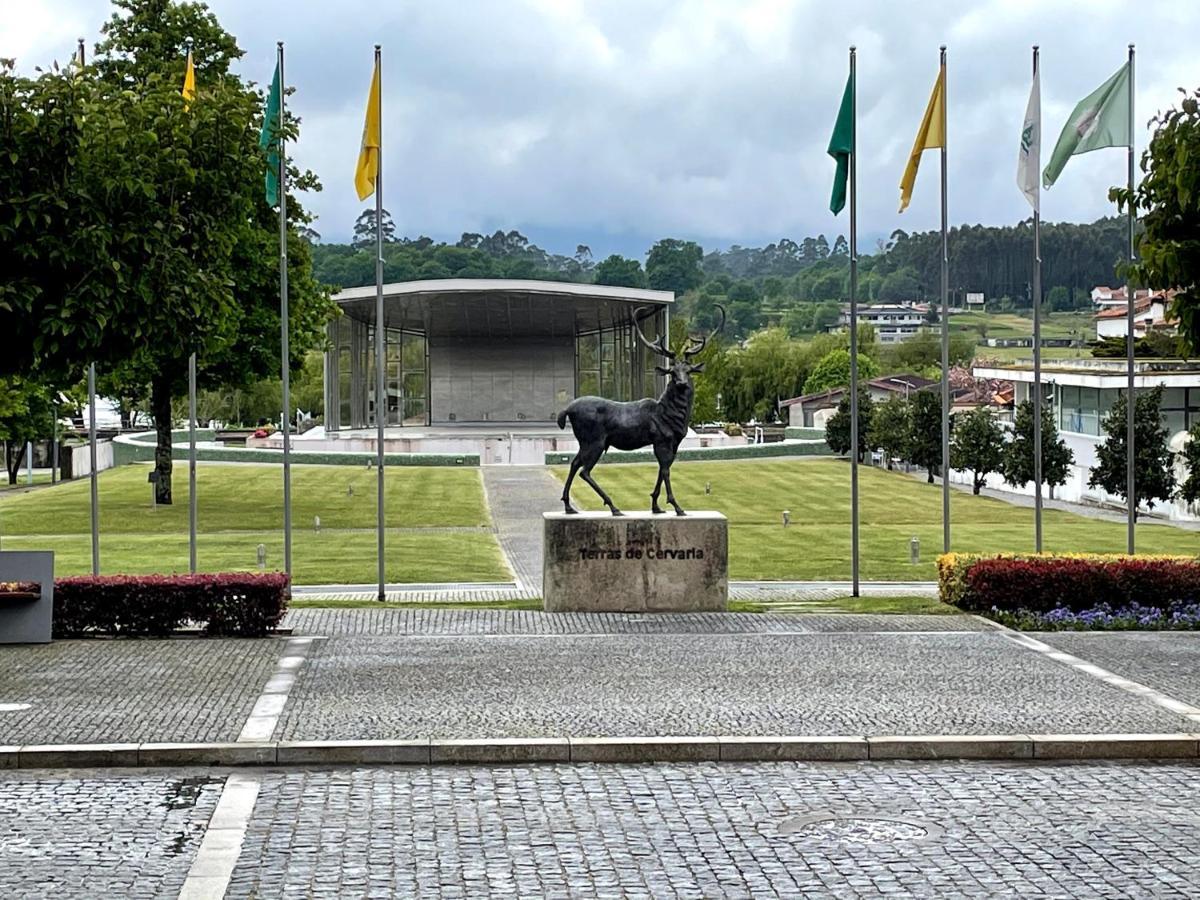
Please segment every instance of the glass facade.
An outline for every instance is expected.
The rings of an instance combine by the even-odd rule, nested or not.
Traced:
[[[375,334],[373,325],[357,321],[349,316],[342,316],[330,325],[331,353],[336,365],[328,366],[326,429],[375,427],[376,358],[374,344]],[[424,333],[409,330],[387,329],[385,336],[385,368],[386,426],[428,424],[428,376],[427,343]],[[336,409],[336,418],[329,414]]]
[[[1114,401],[1124,393],[1121,389],[1083,387],[1063,385],[1059,388],[1058,409],[1058,426],[1060,430],[1092,436],[1103,436],[1103,420],[1110,414]],[[1189,429],[1200,420],[1200,388],[1164,388],[1160,411],[1162,420],[1170,435]]]
[[[655,366],[666,363],[640,343],[630,323],[624,322],[578,333],[576,337],[576,396],[593,395],[615,400],[625,401],[657,396],[661,392],[662,378],[655,371]],[[648,340],[654,341],[665,329],[665,313],[658,311],[640,323],[641,330]]]

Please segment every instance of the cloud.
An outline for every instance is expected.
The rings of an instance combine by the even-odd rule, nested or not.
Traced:
[[[532,235],[554,235],[568,251],[577,239],[601,253],[609,244],[643,249],[661,235],[692,237],[711,247],[846,230],[827,210],[833,165],[824,152],[846,75],[846,47],[859,47],[859,228],[864,235],[938,227],[937,154],[926,154],[910,209],[897,216],[898,180],[936,73],[938,44],[949,44],[949,208],[952,223],[1011,223],[1028,214],[1014,181],[1018,136],[1028,90],[1031,43],[1041,44],[1045,157],[1069,109],[1124,62],[1127,42],[1138,41],[1138,126],[1176,99],[1175,87],[1200,85],[1200,61],[1177,36],[1200,30],[1200,6],[1178,3],[1143,3],[1134,18],[1119,2],[1036,3],[1026,0],[906,4],[696,0],[525,0],[440,3],[321,2],[212,0],[210,5],[247,52],[241,71],[259,82],[269,79],[275,39],[287,41],[289,82],[297,88],[292,105],[304,122],[296,157],[323,179],[325,191],[308,199],[325,239],[345,239],[360,207],[351,186],[374,42],[384,44],[385,200],[402,232],[454,239],[460,231],[517,227]],[[94,39],[110,8],[101,0],[34,1],[8,11],[0,54],[20,56],[23,68],[66,57],[77,32]],[[1112,212],[1106,189],[1124,178],[1125,158],[1116,149],[1077,158],[1043,200],[1050,220],[1087,221]]]

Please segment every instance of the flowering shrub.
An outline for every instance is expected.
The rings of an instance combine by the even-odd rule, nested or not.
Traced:
[[[1051,631],[1064,630],[1200,630],[1200,604],[1194,603],[1178,604],[1170,608],[1143,606],[1135,602],[1116,608],[1104,603],[1078,612],[1064,607],[1057,607],[1046,612],[1035,612],[1024,609],[1011,611],[994,608],[990,611],[991,617],[1002,624],[1021,630]]]
[[[125,635],[166,635],[188,622],[203,624],[209,635],[263,636],[278,624],[286,610],[290,593],[288,577],[281,573],[256,574],[233,573],[159,576],[91,576],[57,579],[55,583],[53,630],[56,639],[98,632]]]

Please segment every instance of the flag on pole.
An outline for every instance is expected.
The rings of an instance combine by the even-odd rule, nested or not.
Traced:
[[[187,56],[183,86],[181,92],[184,102],[185,109],[189,108],[196,95],[195,80],[195,76],[192,53],[189,48]]]
[[[1040,135],[1041,127],[1040,104],[1040,73],[1035,72],[1021,133],[1017,177],[1017,184],[1035,212],[1039,212],[1040,194],[1038,186],[1040,159]]]
[[[830,203],[830,211],[836,215],[844,208],[846,200],[850,155],[852,151],[853,127],[854,75],[852,71],[848,77],[841,104],[827,151],[837,164]]]
[[[900,184],[901,194],[899,212],[903,212],[909,204],[922,153],[927,149],[941,148],[945,146],[946,125],[945,104],[945,67],[941,68],[920,126]]]
[[[1058,179],[1070,156],[1108,147],[1130,147],[1132,138],[1130,122],[1131,98],[1130,65],[1126,63],[1100,87],[1077,104],[1065,124],[1042,176],[1044,185],[1048,189]]]
[[[379,169],[379,152],[381,145],[381,131],[380,114],[381,104],[379,67],[377,63],[374,69],[367,106],[360,152],[355,171],[355,183],[359,200],[364,200],[374,192]]]
[[[269,93],[267,97],[259,143],[260,147],[267,155],[267,166],[265,174],[265,199],[269,206],[274,206],[278,203],[280,158],[279,154],[281,125],[280,121],[281,97],[280,70],[277,62]]]

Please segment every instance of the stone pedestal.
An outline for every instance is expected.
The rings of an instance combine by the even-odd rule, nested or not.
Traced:
[[[673,514],[655,515],[643,511],[614,518],[609,512],[544,513],[543,603],[545,611],[617,612],[672,612],[725,611],[727,602],[728,533],[726,517],[716,511],[699,511],[681,517]]]

